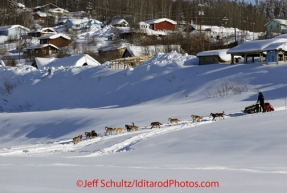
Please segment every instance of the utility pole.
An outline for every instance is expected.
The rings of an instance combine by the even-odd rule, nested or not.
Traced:
[[[20,56],[21,48],[22,40],[21,42],[22,36],[22,32],[21,34],[22,30],[21,32],[21,26],[19,26],[20,32],[19,40],[18,47],[19,57],[19,62],[20,60]]]
[[[202,22],[202,18],[204,14],[204,10],[203,12],[202,7],[205,5],[200,3],[198,5],[200,8],[199,14],[200,18],[200,39],[201,51],[203,51],[202,43],[201,38],[202,40],[202,34],[201,30]]]
[[[205,4],[201,4],[199,3],[198,5],[200,8],[199,14],[200,18],[200,35],[201,33],[201,29],[202,21],[202,17],[204,14],[204,10],[203,12],[202,8],[204,5]]]
[[[252,32],[253,30],[253,41],[254,39],[254,30],[255,22],[251,22],[253,28]]]
[[[236,22],[234,22],[234,26],[235,40],[235,45],[237,45],[236,41],[237,41],[236,27]]]
[[[222,20],[224,21],[225,28],[227,28],[227,23],[228,19],[225,15]],[[227,48],[229,43],[229,37],[227,41],[228,41],[227,44]]]

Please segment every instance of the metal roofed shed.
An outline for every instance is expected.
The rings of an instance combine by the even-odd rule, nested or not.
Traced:
[[[230,64],[231,60],[232,59],[231,54],[227,54],[228,49],[221,49],[217,50],[213,50],[205,51],[201,52],[196,55],[199,59],[199,65],[214,64]],[[235,61],[233,62],[238,62],[238,60],[242,57],[238,56],[234,56]]]
[[[254,64],[254,57],[259,56],[260,58],[260,62],[263,62],[265,56],[263,49],[270,45],[277,42],[281,42],[282,43],[287,42],[287,39],[283,38],[271,38],[273,39],[259,40],[245,42],[235,47],[228,50],[227,53],[230,54],[231,54],[232,59],[235,55],[239,55],[244,57],[244,62],[247,63],[247,59],[248,57],[252,57],[252,61]],[[230,64],[234,64],[234,60],[231,60],[232,63]]]

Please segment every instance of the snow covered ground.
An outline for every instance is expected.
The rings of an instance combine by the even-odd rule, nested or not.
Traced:
[[[158,54],[153,58],[137,68],[119,71],[112,71],[107,66],[65,67],[57,67],[53,75],[48,74],[48,69],[37,70],[29,66],[23,66],[16,68],[0,67],[0,98],[0,123],[0,172],[0,192],[10,193],[55,192],[160,192],[202,192],[265,193],[286,191],[287,169],[286,163],[287,135],[286,128],[287,64],[273,65],[264,65],[264,63],[227,65],[214,65],[198,66],[196,57],[172,52],[167,54]],[[266,100],[276,108],[273,112],[246,115],[241,112],[245,107],[256,102],[258,91],[262,91]],[[133,122],[140,127],[138,131],[105,136],[105,127],[122,127]],[[101,136],[91,139],[85,139],[74,145],[71,139],[93,129]],[[225,120],[212,121],[208,114],[225,111]],[[203,115],[203,122],[192,123],[191,114]],[[159,128],[149,129],[152,121],[160,121],[163,125]],[[170,125],[167,118],[177,118],[181,120],[180,124]],[[232,90],[224,91],[224,82],[232,86]]]

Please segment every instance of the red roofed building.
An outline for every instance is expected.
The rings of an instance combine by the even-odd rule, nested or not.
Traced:
[[[172,31],[176,29],[177,22],[174,21],[166,18],[162,18],[158,19],[155,19],[146,21],[146,23],[150,25],[150,29],[157,31],[164,30],[168,30]]]

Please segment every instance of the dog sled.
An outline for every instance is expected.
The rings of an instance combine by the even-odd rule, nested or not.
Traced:
[[[244,111],[243,109],[242,112],[248,114],[258,113],[260,110],[260,104],[255,104],[245,107]]]
[[[245,107],[244,111],[243,109],[242,112],[248,114],[256,113],[260,112],[260,104],[255,104]],[[274,107],[268,102],[266,103],[264,103],[264,112],[269,112],[274,111]]]

